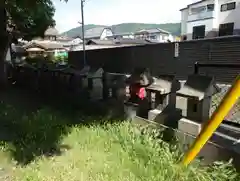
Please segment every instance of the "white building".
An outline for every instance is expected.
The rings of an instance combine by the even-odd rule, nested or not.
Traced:
[[[134,33],[122,33],[116,34],[115,32],[112,36],[108,36],[107,39],[134,39]]]
[[[171,33],[166,31],[159,28],[155,28],[151,29],[147,29],[141,30],[137,32],[135,32],[134,37],[135,35],[135,39],[149,40],[157,42],[167,42],[168,40],[173,41],[174,38],[173,37]]]
[[[189,40],[194,39],[198,39],[208,37],[225,36],[232,35],[236,35],[240,34],[240,0],[202,0],[197,2],[190,4],[185,8],[181,9],[181,34],[183,38]]]

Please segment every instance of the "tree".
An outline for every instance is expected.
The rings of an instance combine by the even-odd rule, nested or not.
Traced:
[[[55,11],[55,9],[51,0],[1,0],[0,5],[0,87],[5,84],[6,79],[5,75],[4,61],[9,45],[15,37],[21,37],[27,40],[29,40],[37,36],[43,36],[46,29],[50,26],[56,25],[53,18]]]

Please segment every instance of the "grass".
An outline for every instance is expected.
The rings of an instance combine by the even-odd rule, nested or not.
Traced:
[[[217,164],[207,167],[203,167],[197,162],[187,168],[181,167],[178,163],[181,158],[181,154],[176,146],[164,142],[160,139],[155,139],[148,131],[144,136],[138,128],[126,122],[98,124],[96,122],[91,124],[76,124],[76,119],[80,119],[78,115],[67,115],[52,109],[42,109],[38,111],[30,113],[25,113],[3,103],[0,106],[0,118],[1,122],[0,129],[1,144],[0,159],[0,180],[23,181],[109,181],[188,181],[223,181],[234,180],[239,181],[240,177],[231,164]]]

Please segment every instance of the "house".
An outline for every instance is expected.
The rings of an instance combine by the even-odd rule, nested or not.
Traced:
[[[46,40],[44,41],[32,41],[22,47],[27,51],[29,56],[44,55],[53,54],[57,51],[64,51],[68,50],[63,46],[63,44],[57,42]]]
[[[236,35],[240,34],[240,20],[238,17],[240,13],[240,0],[202,0],[197,2],[190,4],[186,7],[180,10],[181,12],[181,34],[183,40],[188,40],[206,38],[221,36],[225,36]]]
[[[86,45],[114,45],[112,46],[121,45],[142,45],[154,43],[149,40],[127,39],[114,39],[112,40],[91,40],[87,41]]]
[[[45,31],[44,35],[44,39],[47,40],[56,41],[59,34],[58,30],[54,27],[50,27]]]
[[[22,47],[26,50],[33,48],[37,48],[45,50],[43,51],[48,51],[61,50],[65,49],[63,45],[63,44],[57,42],[47,41],[32,41]]]
[[[103,40],[91,39],[87,41],[85,46],[85,50],[89,50],[104,49],[114,48],[121,47],[126,47],[137,46],[149,44],[150,44],[154,43],[149,40],[144,40],[126,39],[117,39]],[[70,51],[81,51],[83,50],[83,46],[81,45],[80,45],[73,47],[74,48]]]
[[[82,43],[83,42],[81,38],[77,37],[73,39],[70,43],[73,45],[77,45]]]
[[[117,34],[114,34],[111,36],[106,37],[109,39],[134,39],[134,33],[121,33]]]
[[[167,42],[168,40],[173,41],[173,37],[170,32],[168,32],[159,28],[154,28],[152,29],[146,29],[135,32],[134,35],[135,39],[152,40],[150,41],[161,42]]]
[[[108,36],[112,36],[113,34],[112,30],[110,29],[112,28],[104,27],[97,27],[89,29],[84,32],[84,36],[85,40],[96,39],[102,40],[107,39]]]
[[[56,41],[62,43],[68,43],[74,40],[75,39],[65,36],[57,36]]]

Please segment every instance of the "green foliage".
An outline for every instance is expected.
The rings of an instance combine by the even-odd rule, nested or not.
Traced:
[[[25,60],[25,62],[29,65],[34,66],[36,68],[40,67],[46,62],[45,58],[41,55],[37,55],[39,56],[31,57],[27,57]]]
[[[1,133],[6,132],[10,138],[0,143],[0,156],[1,160],[8,158],[8,162],[1,166],[2,170],[8,170],[8,174],[11,175],[11,180],[20,180],[24,181],[31,180],[47,180],[51,181],[58,180],[66,180],[73,181],[77,180],[100,181],[120,181],[124,180],[139,181],[209,181],[239,181],[239,175],[233,167],[231,163],[215,163],[214,165],[203,167],[198,161],[192,164],[187,168],[183,167],[178,163],[181,158],[181,153],[176,145],[165,143],[156,131],[157,130],[141,129],[127,122],[121,123],[114,123],[96,124],[103,120],[96,120],[95,124],[87,125],[72,125],[73,121],[76,117],[71,114],[65,114],[54,109],[46,108],[31,112],[24,112],[2,103],[0,105]],[[25,163],[24,167],[15,163],[20,163]]]
[[[57,63],[61,63],[69,61],[68,60],[68,54],[65,52],[61,52],[63,53],[60,53],[56,56],[54,56],[53,62]]]
[[[23,37],[27,40],[29,40],[35,37],[39,36],[43,36],[46,29],[50,26],[55,25],[55,22],[53,18],[55,10],[55,9],[51,0],[6,0],[6,9],[8,13],[7,17],[8,17],[10,24],[14,27],[14,31],[19,33],[19,36]]]
[[[67,126],[64,126],[65,121],[63,117],[56,112],[52,116],[51,110],[47,109],[42,109],[32,113],[23,113],[18,110],[10,105],[6,105],[0,102],[0,108],[1,112],[0,115],[1,121],[1,125],[6,127],[8,133],[11,141],[10,140],[7,144],[3,142],[0,144],[4,145],[5,151],[9,152],[12,157],[19,163],[26,164],[33,160],[36,157],[43,154],[46,154],[52,151],[56,151],[59,141],[63,135],[67,132]],[[61,120],[57,119],[61,116]]]
[[[130,32],[135,32],[142,29],[156,28],[160,28],[170,32],[175,35],[180,35],[181,31],[180,23],[175,23],[157,24],[153,24],[135,23],[122,23],[124,24],[113,25],[111,26],[113,30],[114,33],[118,34]],[[76,27],[78,28],[74,28],[62,34],[69,36],[70,37],[75,37],[81,35],[81,27]],[[97,27],[103,27],[102,25],[98,25],[88,24],[90,25],[85,25],[85,30]]]

